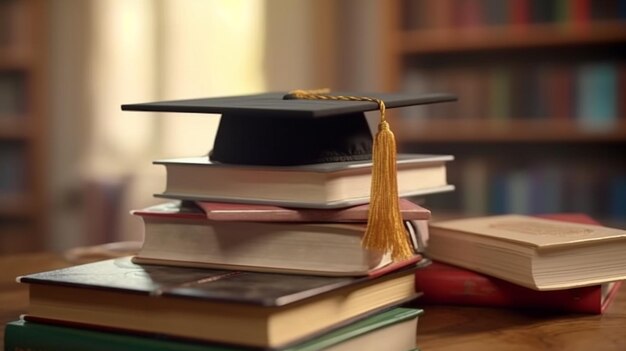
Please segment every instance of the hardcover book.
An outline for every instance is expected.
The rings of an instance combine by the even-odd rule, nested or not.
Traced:
[[[211,221],[206,218],[214,216],[191,204],[166,203],[132,213],[143,218],[145,233],[142,248],[133,260],[138,263],[143,263],[289,273],[346,276],[368,275],[381,269],[393,269],[416,262],[422,258],[418,255],[400,262],[392,263],[389,255],[363,248],[361,243],[365,230],[365,223],[285,222]],[[419,250],[418,232],[420,228],[416,221],[406,221],[406,225],[415,251]],[[366,215],[365,211],[358,209],[337,210],[339,215],[323,214],[319,219],[341,216],[354,218],[355,215]],[[313,220],[312,214],[330,210],[285,210],[281,216],[301,216],[303,212],[308,219]],[[248,215],[237,210],[234,216],[246,219]],[[251,217],[267,216],[253,213]],[[272,219],[277,215],[269,214]],[[410,212],[407,217],[413,216]]]
[[[433,259],[479,272],[536,290],[556,290],[595,285],[626,279],[626,257],[623,253],[626,248],[626,231],[597,225],[577,223],[519,215],[504,215],[477,218],[443,221],[430,224],[427,252]]]
[[[201,341],[270,348],[287,347],[409,301],[418,296],[414,287],[415,266],[376,276],[358,277],[330,277],[213,270],[135,264],[127,257],[23,276],[17,281],[29,284],[30,304],[26,317],[27,321],[105,328],[112,330],[161,334]]]
[[[269,204],[279,206],[313,208],[339,208],[369,203],[371,178],[371,160],[339,162],[289,166],[268,166],[236,165],[211,162],[208,157],[197,157],[155,161],[155,163],[166,167],[166,190],[156,197],[204,201]],[[453,156],[441,155],[404,154],[397,157],[397,178],[399,195],[405,197],[453,190],[454,186],[447,184],[446,173],[446,163],[452,160]]]
[[[189,351],[249,351],[254,349],[245,347],[221,345],[167,337],[160,335],[151,335],[127,333],[116,333],[109,331],[91,328],[74,328],[61,325],[49,324],[18,320],[7,324],[5,334],[5,350],[14,350],[63,351],[71,350],[110,351],[159,351],[166,350]],[[424,312],[420,309],[394,308],[326,333],[307,341],[279,350],[284,351],[347,351],[351,350],[370,351],[412,351],[416,349],[416,332],[419,316]]]
[[[580,313],[601,314],[610,304],[621,285],[621,281],[569,289],[546,291],[539,291],[520,286],[500,279],[439,262],[434,262],[426,268],[416,271],[416,290],[423,293],[419,300],[419,305],[452,305],[497,307],[561,311]]]
[[[215,221],[245,221],[268,222],[356,222],[366,223],[368,216],[369,204],[358,205],[344,208],[330,209],[292,208],[260,204],[231,203],[209,202],[200,201],[196,203],[206,213],[206,218]],[[406,199],[399,199],[399,206],[403,220],[428,220],[432,217],[430,211]],[[135,210],[135,214],[141,213]]]

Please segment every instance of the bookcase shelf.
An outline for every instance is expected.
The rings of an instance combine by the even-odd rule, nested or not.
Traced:
[[[27,139],[31,136],[30,129],[24,123],[18,122],[24,118],[20,116],[0,116],[0,140],[20,140]]]
[[[0,218],[8,217],[9,218],[27,219],[35,214],[32,207],[29,203],[29,197],[21,195],[13,196],[4,195],[0,197]]]
[[[46,19],[47,2],[38,0],[7,0],[0,2],[0,248],[0,254],[41,250],[46,240],[46,193],[44,177],[45,171],[46,129],[46,57],[46,35],[48,31]]]
[[[476,120],[466,119],[457,120],[453,119],[439,120],[435,119],[422,125],[418,122],[411,126],[405,126],[396,132],[398,139],[402,142],[411,143],[415,142],[422,143],[462,142],[467,143],[477,142],[484,143],[537,142],[597,143],[614,142],[626,142],[626,123],[623,118],[616,125],[600,130],[587,130],[579,125],[576,121],[568,120],[533,120],[523,119],[499,120],[480,119]]]
[[[398,33],[399,52],[409,54],[442,54],[458,52],[529,49],[533,48],[612,44],[626,43],[626,22],[608,22],[593,23],[586,27],[580,28],[563,24],[537,24],[522,26],[517,25],[513,26],[484,27],[412,30]]]
[[[456,2],[452,0],[390,0],[378,10],[384,15],[382,60],[385,69],[379,77],[387,91],[448,92],[459,95],[459,102],[390,113],[392,126],[402,152],[451,153],[458,157],[449,167],[449,181],[456,186],[457,191],[426,198],[425,206],[438,213],[461,216],[507,213],[583,212],[609,223],[626,227],[626,169],[622,150],[626,143],[626,50],[626,12],[613,1],[535,1],[529,0],[503,1],[473,0]]]

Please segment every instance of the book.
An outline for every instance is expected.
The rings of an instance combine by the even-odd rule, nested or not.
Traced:
[[[595,63],[583,65],[578,69],[577,82],[578,89],[577,94],[576,118],[582,129],[591,132],[607,132],[612,130],[618,121],[617,109],[618,93],[617,89],[618,85],[617,81],[618,73],[616,64],[612,62],[599,62]]]
[[[293,166],[256,166],[227,164],[211,162],[207,156],[154,161],[166,168],[166,189],[156,197],[205,201],[248,203],[257,203],[293,207],[322,208],[341,208],[370,202],[371,160],[323,163]],[[404,154],[398,155],[397,168],[398,189],[400,196],[405,197],[453,190],[454,186],[447,184],[446,177],[446,163],[454,158],[446,155],[428,155]]]
[[[430,258],[486,274],[536,290],[555,290],[594,285],[626,279],[626,257],[623,253],[626,243],[626,231],[597,225],[576,223],[518,215],[502,215],[436,222],[430,224],[427,252]]]
[[[207,219],[215,221],[245,221],[270,222],[367,222],[369,206],[369,204],[357,205],[344,208],[334,209],[291,208],[278,206],[258,204],[234,203],[206,202],[200,201],[196,203],[205,213]],[[421,206],[406,199],[399,199],[399,206],[403,220],[429,220],[431,216],[431,212]]]
[[[68,350],[83,350],[98,351],[102,350],[131,351],[158,351],[167,350],[190,351],[226,351],[251,350],[250,348],[204,343],[181,339],[164,337],[159,335],[146,335],[127,333],[116,333],[105,330],[67,327],[62,325],[48,324],[20,320],[7,323],[5,331],[5,350],[63,351]],[[383,350],[396,351],[411,351],[416,349],[416,332],[419,316],[424,312],[420,309],[404,308],[396,308],[380,313],[287,348],[280,351],[315,351],[319,350],[338,351],[350,350],[373,351]]]
[[[609,305],[621,285],[621,281],[569,289],[545,291],[539,291],[520,286],[503,280],[458,267],[434,261],[427,267],[416,271],[416,289],[424,294],[418,300],[420,305],[449,305],[499,307],[522,309],[532,309],[580,313],[601,314]]]
[[[135,264],[128,257],[103,261],[19,277],[18,282],[29,284],[30,304],[25,320],[73,326],[88,326],[120,331],[160,334],[203,341],[247,346],[273,348],[287,347],[412,300],[418,296],[414,289],[414,272],[418,265],[375,276],[359,277],[330,277],[215,270]]]
[[[412,263],[422,258],[417,254],[411,259],[393,264],[389,255],[364,249],[361,242],[365,231],[365,223],[346,223],[215,221],[207,219],[208,214],[197,207],[175,203],[166,203],[132,213],[142,218],[144,225],[144,241],[141,249],[133,259],[136,263],[145,263],[200,267],[307,274],[352,276],[367,275],[375,271]],[[416,229],[412,228],[408,233],[413,233],[412,241],[416,250],[415,237]],[[410,227],[414,226],[413,222],[408,220],[404,223]]]

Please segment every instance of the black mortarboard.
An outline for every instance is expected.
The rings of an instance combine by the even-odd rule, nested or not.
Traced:
[[[213,162],[248,165],[278,165],[282,166],[371,159],[372,151],[372,135],[363,112],[378,110],[378,104],[366,101],[353,101],[285,99],[287,93],[267,93],[247,96],[207,98],[122,105],[123,110],[136,111],[185,112],[223,114],[210,157]],[[450,101],[456,100],[454,96],[447,94],[414,95],[393,93],[359,94],[341,92],[332,95],[351,96],[367,96],[383,100],[387,108],[399,107]]]
[[[455,96],[447,94],[431,94],[415,95],[392,93],[355,93],[298,90],[287,93],[270,93],[244,96],[183,100],[122,105],[122,110],[205,113],[216,113],[222,115],[210,159],[215,162],[245,165],[295,165],[372,159],[372,181],[367,230],[363,239],[363,247],[391,253],[394,260],[407,258],[413,254],[399,211],[396,171],[396,150],[395,139],[385,118],[385,109],[390,108],[444,102],[457,100]],[[381,118],[374,142],[363,112],[379,110]]]

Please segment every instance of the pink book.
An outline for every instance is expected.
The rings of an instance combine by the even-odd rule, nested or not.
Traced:
[[[345,208],[333,209],[289,208],[270,205],[235,203],[203,202],[197,202],[196,204],[203,209],[208,219],[216,221],[248,221],[271,222],[366,222],[368,214],[369,204],[359,205]],[[427,220],[432,216],[430,211],[406,199],[400,199],[399,204],[403,219],[406,220]]]

